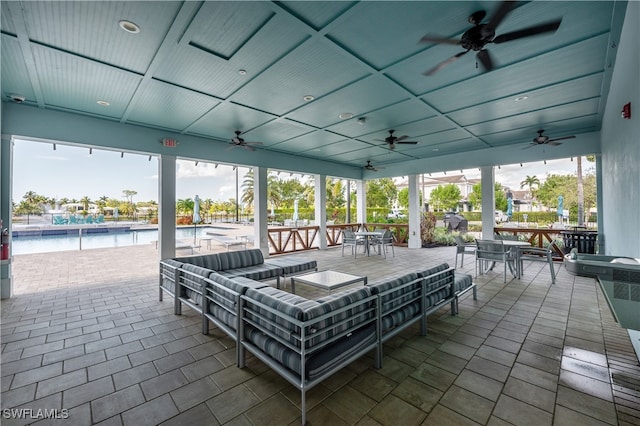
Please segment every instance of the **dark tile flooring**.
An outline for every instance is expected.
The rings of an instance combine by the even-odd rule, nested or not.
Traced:
[[[234,365],[234,342],[213,326],[209,335],[201,335],[201,317],[186,307],[181,317],[172,314],[172,300],[158,301],[158,253],[153,247],[133,247],[15,256],[14,261],[15,297],[1,302],[1,390],[2,424],[126,425],[179,424],[206,425],[283,425],[300,423],[299,392],[254,357],[243,370]],[[315,425],[562,425],[640,425],[640,367],[628,335],[615,322],[595,279],[570,276],[559,263],[557,283],[553,286],[544,263],[526,264],[523,279],[504,282],[499,271],[478,277],[478,301],[468,295],[461,300],[459,316],[451,316],[448,305],[429,317],[427,337],[421,337],[416,326],[387,343],[383,369],[374,369],[372,356],[360,359],[311,390],[308,395],[308,424]],[[339,248],[304,254],[318,260],[319,267],[368,276],[370,282],[443,262],[454,263],[454,247],[412,250],[397,247],[395,257],[341,257]],[[316,298],[322,291],[298,284],[296,293]],[[463,270],[473,274],[474,262],[468,255]],[[67,419],[42,419],[48,412]]]

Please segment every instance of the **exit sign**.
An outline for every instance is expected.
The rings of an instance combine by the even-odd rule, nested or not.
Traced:
[[[163,145],[166,147],[176,147],[178,143],[175,139],[172,139],[166,138],[162,140]]]

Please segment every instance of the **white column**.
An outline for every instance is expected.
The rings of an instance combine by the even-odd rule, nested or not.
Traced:
[[[418,183],[418,175],[408,175],[409,205],[409,211],[408,215],[409,219],[409,233],[408,248],[422,248],[422,242],[420,232],[420,221],[422,213],[421,212],[422,210],[420,206],[420,189]]]
[[[357,217],[356,215],[357,222],[362,224],[366,223],[366,214],[367,210],[366,205],[367,207],[366,198],[366,182],[363,180],[356,180],[357,213]]]
[[[319,250],[325,250],[327,249],[326,214],[326,175],[315,175],[315,200],[314,204],[315,210],[315,222],[319,227],[318,244]]]
[[[158,241],[159,255],[160,259],[170,258],[175,257],[176,249],[176,156],[161,155],[159,159],[159,178],[158,182],[159,188],[159,206]]]
[[[493,166],[486,166],[481,168],[481,185],[482,207],[482,239],[493,239],[495,223],[495,170]]]
[[[254,179],[254,232],[255,236],[254,243],[254,247],[261,250],[265,258],[269,256],[268,235],[268,214],[267,210],[268,204],[268,194],[267,190],[268,176],[268,169],[263,167],[253,167]]]
[[[9,232],[8,236],[4,237],[9,244],[9,248],[8,259],[0,260],[0,299],[7,299],[12,297],[13,293],[12,261],[11,242],[12,216],[12,182],[13,140],[7,135],[2,135],[0,150],[0,217],[3,221],[1,231],[6,228]]]
[[[596,202],[597,206],[597,227],[598,231],[597,246],[597,253],[602,255],[611,253],[606,253],[605,230],[602,211],[604,211],[603,194],[604,194],[603,183],[602,156],[600,153],[595,156],[596,176],[596,194],[597,198]]]

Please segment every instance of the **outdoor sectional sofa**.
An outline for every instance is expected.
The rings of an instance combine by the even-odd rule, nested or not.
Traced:
[[[276,279],[278,289],[280,285],[280,280],[304,272],[317,270],[317,262],[313,260],[290,256],[270,259],[265,263],[261,249],[245,250],[166,259],[160,262],[159,299],[161,302],[165,292],[174,298],[176,315],[181,313],[181,304],[184,303],[199,312],[202,312],[203,278],[207,278],[213,272],[228,278],[246,278],[257,281]]]
[[[314,300],[310,300],[244,276],[225,276],[210,269],[170,259],[164,262],[168,272],[173,268],[175,293],[184,299],[188,291],[193,294],[184,302],[192,306],[193,297],[200,297],[196,309],[202,314],[204,334],[208,332],[210,321],[236,342],[236,360],[239,368],[246,366],[246,352],[251,353],[300,390],[302,423],[306,422],[306,391],[365,354],[374,351],[374,366],[380,369],[383,359],[383,343],[415,323],[419,322],[421,336],[427,333],[427,316],[447,303],[451,303],[451,314],[457,313],[457,295],[473,288],[475,297],[475,286],[468,274],[456,274],[446,263],[424,270],[360,287],[354,287]]]

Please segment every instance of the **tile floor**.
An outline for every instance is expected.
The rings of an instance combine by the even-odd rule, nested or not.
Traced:
[[[246,368],[238,369],[234,363],[234,343],[213,326],[210,335],[201,335],[200,317],[186,306],[181,317],[172,314],[172,300],[158,301],[157,252],[152,246],[15,256],[13,264],[16,297],[1,302],[1,390],[2,424],[129,425],[180,424],[203,425],[299,425],[299,392],[255,358],[250,359]],[[626,331],[617,326],[594,279],[570,276],[560,264],[556,286],[552,286],[547,268],[538,262],[527,265],[524,278],[503,283],[499,271],[478,278],[478,301],[468,296],[461,301],[459,316],[451,316],[448,305],[429,317],[428,335],[422,338],[415,327],[387,343],[383,369],[374,370],[372,357],[364,357],[311,390],[308,395],[308,425],[499,425],[640,424],[640,367]],[[339,248],[305,254],[318,260],[320,269],[332,269],[368,276],[370,282],[442,262],[454,263],[454,247],[412,250],[396,247],[396,257],[341,257]],[[299,284],[297,293],[314,298],[321,291]],[[468,256],[463,270],[473,274],[473,260]],[[45,414],[67,419],[31,419]]]

